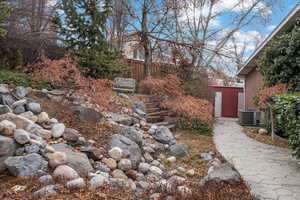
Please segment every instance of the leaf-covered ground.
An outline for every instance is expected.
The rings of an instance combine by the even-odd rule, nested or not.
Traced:
[[[278,136],[275,136],[274,140],[271,139],[273,138],[269,135],[265,134],[258,134],[258,128],[249,127],[245,127],[244,130],[247,136],[258,141],[262,143],[271,145],[283,148],[289,148],[289,145],[287,140]]]

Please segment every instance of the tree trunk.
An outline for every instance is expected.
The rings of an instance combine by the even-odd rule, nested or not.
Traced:
[[[148,35],[148,29],[147,25],[148,21],[148,0],[144,0],[142,22],[141,41],[144,48],[144,60],[145,58],[144,65],[144,74],[145,78],[151,76],[152,55],[151,42]]]

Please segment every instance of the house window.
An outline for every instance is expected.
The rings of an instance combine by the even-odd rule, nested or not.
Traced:
[[[140,60],[144,60],[145,59],[144,52],[140,52],[139,57]]]
[[[138,50],[136,49],[134,49],[133,56],[134,59],[138,59]]]

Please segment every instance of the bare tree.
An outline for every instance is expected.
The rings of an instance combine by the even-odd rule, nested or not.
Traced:
[[[56,9],[56,1],[50,0],[8,0],[7,2],[12,8],[10,17],[6,20],[5,27],[8,32],[5,39],[1,40],[1,45],[7,49],[16,49],[21,50],[25,58],[25,64],[29,63],[33,63],[46,58],[53,52],[51,48],[57,46],[56,41],[56,35],[53,29],[51,21]]]
[[[220,0],[171,0],[173,20],[168,24],[170,31],[165,33],[165,38],[178,44],[178,47],[186,57],[190,59],[191,64],[195,66],[208,67],[212,66],[215,61],[221,58],[232,59],[237,58],[232,53],[232,46],[229,50],[227,44],[232,40],[236,32],[237,32],[248,26],[259,23],[261,24],[265,24],[269,21],[272,8],[281,0],[251,0],[247,1],[243,0],[234,0],[230,1]],[[181,48],[185,46],[189,48]]]
[[[129,1],[127,5],[127,9],[129,14],[131,18],[128,22],[129,26],[129,32],[134,32],[138,33],[140,42],[144,49],[144,56],[145,62],[144,60],[145,75],[146,77],[151,75],[151,67],[153,50],[157,44],[156,38],[160,37],[162,33],[166,31],[166,25],[168,22],[169,12],[168,1],[160,0],[162,1],[152,0],[136,0],[134,1]]]

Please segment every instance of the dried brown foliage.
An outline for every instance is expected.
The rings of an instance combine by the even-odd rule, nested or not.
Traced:
[[[82,100],[83,101],[87,101],[91,103],[100,104],[103,106],[109,106],[111,99],[114,95],[114,93],[111,88],[113,82],[107,79],[95,79],[84,77],[82,74],[82,70],[78,69],[71,59],[66,58],[59,60],[44,60],[44,61],[27,67],[26,70],[33,73],[36,80],[46,80],[50,82],[54,86],[58,86],[70,90],[74,90],[74,97]]]
[[[278,85],[260,90],[258,94],[259,102],[258,100],[258,105],[262,106],[266,104],[268,99],[269,99],[274,96],[278,94],[283,94],[288,92],[287,85],[285,84],[278,84]]]
[[[212,114],[213,112],[213,106],[210,102],[206,100],[200,99],[190,96],[179,96],[179,97],[171,99],[166,100],[162,103],[163,107],[164,107],[171,110],[181,117],[188,119],[198,119],[205,123],[209,123],[213,118]]]
[[[141,82],[139,87],[141,92],[146,94],[150,94],[159,96],[163,96],[174,97],[181,96],[185,94],[185,92],[183,88],[183,83],[181,79],[177,76],[173,74],[170,74],[165,77],[161,79],[157,79],[155,78],[149,77],[142,81]]]

